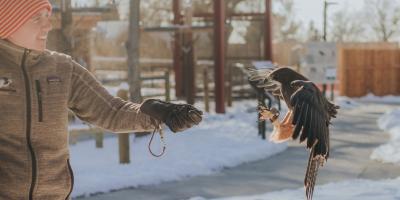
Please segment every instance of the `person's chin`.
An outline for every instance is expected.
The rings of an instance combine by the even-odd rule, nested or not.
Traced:
[[[40,51],[44,51],[46,47],[46,41],[42,42],[41,42],[34,46],[33,49],[33,50]]]

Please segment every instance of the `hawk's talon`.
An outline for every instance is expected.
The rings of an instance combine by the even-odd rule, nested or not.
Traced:
[[[263,106],[259,106],[260,112],[259,110],[260,118],[261,120],[265,120],[269,119],[272,123],[273,122],[279,118],[279,114],[280,114],[278,110],[275,108],[268,109],[268,108]]]

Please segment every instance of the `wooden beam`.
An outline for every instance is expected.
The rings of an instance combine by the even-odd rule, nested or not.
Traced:
[[[72,18],[73,29],[76,30],[89,30],[96,26],[98,21],[102,21],[100,20],[102,19],[100,15],[89,15],[85,16],[73,15]],[[55,14],[51,17],[51,21],[53,28],[54,29],[61,29],[61,15],[59,14]]]
[[[272,15],[272,9],[271,0],[265,0],[265,16],[264,43],[264,56],[265,60],[270,60],[272,63],[273,58],[272,47],[272,25],[271,21]]]
[[[227,12],[226,17],[230,18],[231,17],[262,17],[266,14],[264,13],[228,13]],[[210,18],[214,17],[214,14],[212,13],[202,12],[204,13],[194,13],[193,17],[204,18]]]
[[[224,83],[225,83],[224,79],[225,57],[225,5],[224,0],[214,0],[214,27],[215,25],[214,34],[214,45],[215,73],[215,95],[216,109],[216,113],[225,113],[224,88]]]

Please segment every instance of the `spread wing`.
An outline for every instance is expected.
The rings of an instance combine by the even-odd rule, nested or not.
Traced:
[[[290,103],[293,108],[294,115],[292,123],[295,127],[293,134],[293,139],[297,139],[300,135],[300,143],[307,139],[307,148],[311,149],[314,145],[316,148],[314,155],[315,156],[319,155],[324,157],[328,157],[329,153],[329,131],[328,127],[330,122],[330,116],[328,111],[326,107],[326,100],[318,89],[312,82],[308,81],[293,81],[292,85],[298,88],[295,93],[291,96]]]
[[[290,104],[290,98],[295,91],[295,89],[289,84],[296,80],[307,80],[307,78],[302,75],[294,70],[290,68],[286,67],[273,68],[275,69],[263,70],[257,69],[249,70],[248,74],[250,75],[250,82],[252,81],[256,82],[256,87],[262,88],[268,92],[272,93],[273,95],[278,96],[283,99],[284,99],[290,110],[291,109]]]
[[[273,71],[273,69],[255,69],[250,68],[246,69],[248,70],[247,72],[249,76],[249,81],[250,85],[254,88],[260,88],[265,90],[275,96],[277,96],[282,97],[281,90],[281,85],[278,81],[274,80],[269,76]]]
[[[300,142],[307,140],[307,148],[311,150],[308,165],[304,182],[306,189],[306,193],[307,199],[311,199],[319,166],[323,165],[329,155],[329,127],[331,115],[330,115],[328,107],[330,104],[314,84],[309,81],[293,81],[291,84],[294,88],[298,88],[291,97],[290,102],[293,109],[294,115],[292,123],[295,127],[292,138],[295,139],[300,138]]]

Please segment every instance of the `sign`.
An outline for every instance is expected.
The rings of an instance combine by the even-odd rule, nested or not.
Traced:
[[[271,69],[276,67],[271,61],[267,60],[262,60],[258,61],[252,61],[252,65],[257,69]]]
[[[337,61],[336,47],[336,43],[330,42],[310,42],[306,44],[306,53],[301,59],[301,63],[300,72],[310,79],[312,81],[318,84],[324,84],[322,83],[328,84],[336,82]]]

